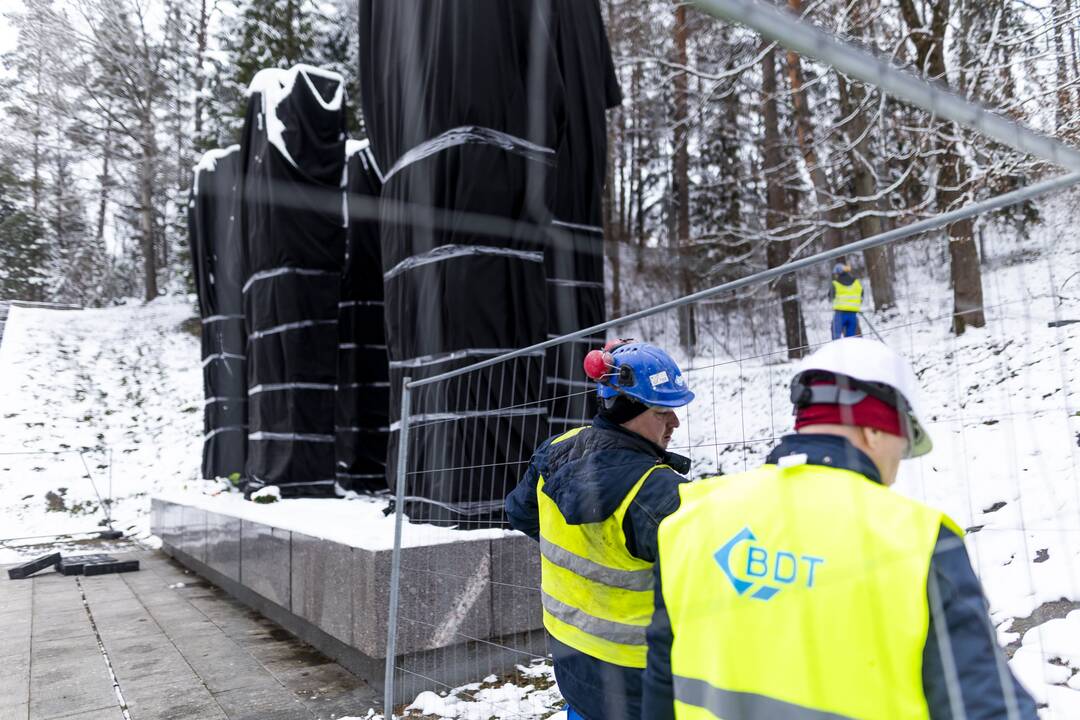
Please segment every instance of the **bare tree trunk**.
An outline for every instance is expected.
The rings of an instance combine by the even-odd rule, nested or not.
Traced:
[[[777,175],[782,163],[781,144],[776,93],[777,89],[775,55],[775,49],[770,49],[762,58],[762,92],[764,96],[763,112],[764,132],[764,170],[767,198],[766,226],[770,231],[782,225],[788,213],[786,193]],[[776,280],[775,287],[780,297],[789,359],[801,358],[806,354],[808,343],[798,293],[797,277],[793,274],[787,274]],[[770,237],[766,250],[766,257],[769,268],[779,267],[790,259],[791,248],[789,240],[775,240]]]
[[[1056,69],[1057,99],[1055,110],[1055,126],[1058,136],[1062,135],[1068,122],[1069,113],[1073,110],[1070,92],[1063,25],[1066,21],[1067,10],[1064,0],[1054,0],[1052,7],[1053,39],[1056,58]]]
[[[196,32],[196,47],[194,87],[194,136],[198,142],[201,138],[203,123],[203,107],[202,92],[205,82],[203,71],[203,64],[207,47],[207,38],[208,16],[206,0],[200,0],[200,7]]]
[[[969,327],[983,327],[985,322],[979,255],[973,232],[973,220],[967,219],[950,225],[948,229],[951,280],[954,294],[953,332],[959,336]],[[932,80],[947,84],[944,44],[949,15],[949,0],[935,0],[926,6],[932,13],[928,26],[920,16],[913,0],[899,0],[901,11],[911,33],[910,38],[916,48],[919,68],[925,70]],[[957,147],[960,140],[951,140],[941,134],[960,137],[960,130],[949,123],[939,125],[938,147],[943,152],[938,179],[938,210],[943,212],[958,206],[964,199],[965,189],[969,181],[968,168]]]
[[[608,158],[606,177],[604,218],[605,222],[604,234],[605,242],[605,249],[611,270],[611,295],[612,317],[618,317],[622,314],[621,303],[621,267],[619,247],[620,230],[615,219],[614,180],[614,168],[616,156],[614,129],[609,125],[607,150]]]
[[[800,56],[790,49],[787,53],[787,65],[788,77],[792,92],[797,139],[814,188],[815,198],[819,217],[828,221],[823,234],[825,249],[835,249],[843,244],[842,234],[838,226],[841,221],[840,208],[834,206],[828,179],[816,151],[808,99],[804,87],[804,80]],[[798,15],[802,14],[802,0],[788,0],[788,7]]]
[[[144,277],[145,301],[152,301],[158,296],[156,255],[155,251],[153,194],[154,172],[156,161],[156,152],[154,142],[154,131],[152,120],[147,117],[143,119],[142,130],[141,156],[138,166],[139,204],[138,211],[141,235],[141,242],[144,264]]]
[[[109,195],[110,177],[110,164],[112,153],[112,124],[107,121],[102,149],[102,169],[100,179],[99,203],[96,232],[96,239],[99,243],[103,240]]]
[[[686,295],[692,292],[690,247],[689,186],[688,109],[688,84],[686,72],[679,72],[674,76],[673,152],[673,196],[675,203],[675,213],[678,282],[681,295]],[[675,42],[675,62],[682,66],[688,65],[687,46],[689,30],[686,19],[686,5],[676,0],[674,36]],[[679,312],[679,329],[680,345],[690,355],[696,345],[696,325],[693,305],[684,305]]]
[[[843,112],[852,118],[849,124],[849,138],[862,138],[851,147],[850,156],[856,195],[855,210],[860,213],[859,228],[862,238],[872,237],[885,231],[879,213],[882,209],[882,201],[876,198],[878,191],[876,174],[870,165],[874,150],[870,146],[865,114],[855,111],[864,101],[864,89],[856,83],[850,86],[841,75],[839,79],[839,91]],[[893,270],[889,248],[885,246],[868,250],[863,253],[875,309],[882,310],[896,306],[893,280]]]
[[[36,217],[40,209],[42,188],[41,168],[42,162],[41,143],[42,129],[42,78],[44,71],[43,52],[40,43],[45,41],[39,38],[37,52],[38,62],[36,72],[35,117],[33,133],[31,194],[33,212]]]

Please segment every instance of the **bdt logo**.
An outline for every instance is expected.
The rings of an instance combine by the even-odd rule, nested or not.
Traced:
[[[816,566],[825,563],[824,558],[778,550],[771,553],[761,545],[750,544],[747,550],[745,568],[735,568],[742,571],[738,576],[731,566],[732,552],[741,542],[753,543],[757,538],[749,527],[744,527],[714,554],[714,558],[739,595],[745,595],[760,578],[762,585],[749,597],[760,600],[769,600],[782,590],[782,586],[790,586],[804,576],[806,587],[813,589]],[[774,584],[766,584],[765,579],[771,580]]]

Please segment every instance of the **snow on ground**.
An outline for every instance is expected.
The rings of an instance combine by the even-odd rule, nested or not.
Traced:
[[[201,456],[202,387],[198,339],[179,326],[194,315],[190,299],[162,299],[148,305],[132,304],[101,310],[61,311],[12,307],[0,348],[0,514],[4,519],[0,537],[7,538],[91,531],[104,525],[104,506],[112,495],[111,511],[116,528],[140,537],[148,537],[149,495],[164,488],[179,486],[196,479]],[[0,563],[14,561],[21,553],[0,545]]]
[[[993,621],[1002,643],[1020,647],[1012,666],[1041,703],[1050,703],[1044,717],[1080,718],[1080,615],[1080,595],[1080,323],[1049,328],[1049,322],[1080,318],[1080,277],[1068,278],[1080,268],[1080,242],[1064,223],[1041,226],[1029,240],[1010,239],[987,247],[989,272],[983,274],[988,326],[954,337],[950,331],[951,296],[940,268],[915,267],[915,273],[896,282],[901,310],[885,317],[871,316],[878,333],[911,359],[922,384],[929,431],[936,446],[929,456],[904,463],[896,490],[947,511],[967,531],[967,547],[989,597]],[[735,472],[758,465],[777,437],[791,430],[788,384],[794,367],[783,354],[742,349],[734,339],[727,348],[754,358],[741,362],[727,358],[693,360],[688,382],[700,397],[689,409],[671,448],[692,456],[694,477]],[[822,322],[810,326],[811,343],[825,340],[827,329]],[[1047,621],[1048,607],[1062,616]]]

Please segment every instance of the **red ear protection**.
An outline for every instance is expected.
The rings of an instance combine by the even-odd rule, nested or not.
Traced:
[[[586,375],[591,379],[595,381],[601,381],[603,377],[607,374],[614,364],[613,358],[611,353],[604,350],[592,350],[586,356],[583,364]]]

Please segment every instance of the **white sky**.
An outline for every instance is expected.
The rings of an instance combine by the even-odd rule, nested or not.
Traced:
[[[13,49],[16,43],[17,35],[16,31],[6,16],[8,13],[21,11],[23,7],[21,0],[0,0],[0,53],[6,53]]]

